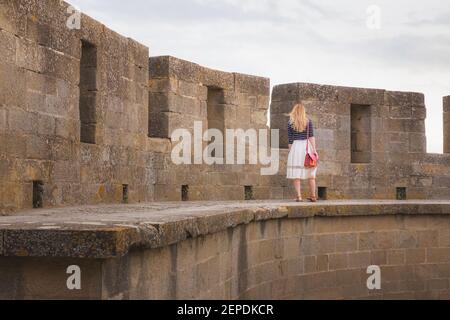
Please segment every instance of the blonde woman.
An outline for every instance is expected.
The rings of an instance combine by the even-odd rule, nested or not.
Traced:
[[[290,119],[288,125],[289,153],[287,165],[287,178],[294,181],[293,182],[297,195],[296,202],[302,202],[301,184],[301,180],[309,180],[310,196],[307,200],[311,202],[316,202],[316,180],[317,167],[313,168],[304,168],[307,144],[311,154],[316,153],[316,143],[314,135],[314,127],[312,121],[307,118],[306,115],[305,106],[301,103],[294,106],[290,114]]]

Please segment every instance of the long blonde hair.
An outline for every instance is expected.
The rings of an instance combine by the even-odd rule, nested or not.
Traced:
[[[306,112],[305,107],[302,103],[297,103],[293,108],[290,114],[289,113],[290,119],[290,123],[293,129],[294,129],[299,132],[304,132],[302,131],[306,130],[308,124],[308,120],[306,116]]]

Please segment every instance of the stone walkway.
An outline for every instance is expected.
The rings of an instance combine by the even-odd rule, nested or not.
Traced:
[[[56,256],[105,258],[123,255],[133,246],[153,248],[173,244],[188,238],[214,233],[249,222],[283,218],[301,218],[317,216],[346,216],[359,215],[363,216],[376,215],[433,214],[437,215],[450,214],[450,200],[415,200],[403,201],[381,200],[362,200],[322,201],[315,203],[300,203],[280,200],[276,201],[180,202],[152,203],[123,205],[107,205],[31,210],[20,212],[14,215],[0,217],[0,244],[0,256]]]
[[[155,202],[135,204],[123,204],[103,205],[81,206],[47,209],[32,209],[19,212],[9,216],[0,216],[0,227],[3,223],[20,222],[52,221],[51,220],[62,222],[67,219],[71,221],[93,221],[97,220],[102,221],[112,221],[116,219],[128,221],[141,218],[154,218],[172,216],[178,216],[178,217],[207,212],[212,213],[219,211],[229,211],[245,209],[272,209],[282,207],[293,207],[306,208],[310,207],[353,206],[383,206],[392,205],[396,206],[427,205],[446,205],[450,204],[450,200],[408,200],[404,201],[388,200],[345,200],[319,201],[315,203],[306,202],[298,203],[287,200],[267,200],[265,201],[210,201],[188,202]]]

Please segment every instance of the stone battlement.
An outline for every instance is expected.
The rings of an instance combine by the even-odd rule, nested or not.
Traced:
[[[405,189],[407,197],[427,199],[447,198],[450,184],[449,168],[450,154],[426,154],[425,122],[426,112],[423,93],[400,92],[377,89],[369,89],[301,83],[294,83],[275,86],[272,94],[271,111],[271,127],[280,130],[280,146],[287,149],[287,126],[288,116],[293,104],[301,101],[305,104],[308,116],[315,122],[318,150],[321,157],[320,172],[318,176],[319,186],[323,186],[332,198],[388,198],[395,197],[397,192]]]
[[[270,87],[270,79],[237,73],[231,73],[210,69],[191,62],[168,56],[150,58],[149,101],[150,116],[149,133],[150,137],[170,138],[173,131],[179,128],[192,129],[194,121],[203,121],[207,130],[213,124],[215,129],[236,128],[265,128],[267,124],[267,110],[269,105]]]
[[[31,208],[48,208],[81,205],[191,200],[238,200],[291,199],[293,191],[285,177],[287,153],[287,114],[295,102],[304,101],[317,129],[317,143],[321,159],[318,182],[321,199],[450,199],[450,153],[435,155],[426,153],[425,119],[426,111],[423,94],[300,83],[275,86],[271,97],[270,80],[266,78],[209,69],[198,64],[168,56],[149,58],[149,48],[118,34],[86,15],[81,15],[81,30],[67,28],[67,3],[54,0],[40,1],[9,1],[0,5],[0,36],[2,40],[0,70],[0,213],[8,214]],[[261,165],[174,165],[171,159],[172,142],[170,138],[173,131],[179,128],[192,130],[195,121],[201,121],[204,129],[266,129],[270,104],[271,129],[280,129],[280,171],[274,176],[260,176]],[[448,96],[444,100],[444,128],[446,145],[448,138]]]

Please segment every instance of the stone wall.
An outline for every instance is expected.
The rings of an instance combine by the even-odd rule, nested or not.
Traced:
[[[314,207],[298,206],[230,212],[223,216],[224,210],[217,207],[192,213],[199,219],[188,221],[178,215],[158,224],[158,236],[150,236],[152,229],[130,218],[128,224],[139,223],[129,231],[118,227],[109,229],[111,240],[106,235],[106,227],[98,225],[76,229],[65,224],[66,218],[61,218],[59,223],[54,223],[55,229],[40,229],[39,225],[27,226],[28,230],[4,230],[7,247],[0,257],[0,298],[7,299],[206,299],[450,299],[450,220],[447,204],[437,203],[419,203],[380,205],[366,204],[352,205],[340,204]],[[65,271],[69,265],[78,265],[82,270],[81,290],[67,291],[66,282],[68,276]],[[381,267],[381,290],[367,290],[367,268],[370,264]],[[127,243],[123,234],[136,229],[141,238],[135,244]],[[46,239],[48,235],[58,233],[41,246],[30,238]],[[73,234],[67,239],[56,225]],[[92,248],[88,245],[95,236],[96,243]],[[20,241],[11,242],[21,235]],[[76,245],[73,239],[84,246]],[[105,222],[108,212],[101,221]],[[48,251],[52,247],[60,249]],[[190,236],[185,235],[191,229]]]
[[[315,218],[256,222],[203,238],[188,240],[172,247],[145,252],[132,252],[128,258],[129,291],[121,293],[131,299],[344,299],[372,298],[377,299],[450,299],[449,218],[443,218],[378,216],[374,217]],[[369,292],[366,285],[368,265],[381,266],[382,290]]]
[[[148,49],[133,40],[121,36],[83,14],[80,30],[71,30],[65,25],[68,19],[67,4],[54,0],[40,1],[2,1],[0,5],[1,68],[0,91],[1,96],[0,105],[0,211],[7,212],[17,209],[31,207],[33,203],[33,181],[38,182],[43,188],[42,202],[45,207],[65,205],[118,202],[122,202],[124,185],[129,185],[128,195],[129,201],[147,201],[152,199],[151,184],[147,151]],[[94,48],[89,58],[89,51],[84,55],[93,65],[84,66],[80,62],[82,54],[82,42]],[[80,143],[80,134],[88,131],[93,143]],[[84,126],[85,121],[92,122],[90,127]],[[87,68],[92,72],[86,76]]]
[[[171,158],[172,142],[170,138],[174,129],[185,128],[192,132],[194,121],[201,121],[204,129],[267,129],[267,115],[270,97],[270,81],[266,78],[213,70],[194,63],[167,56],[148,58],[149,49],[131,39],[119,35],[86,15],[81,15],[81,29],[69,29],[66,24],[69,17],[68,4],[55,0],[19,0],[0,3],[0,169],[0,215],[34,207],[54,207],[84,204],[184,200],[286,199],[293,197],[293,188],[285,178],[287,150],[281,149],[282,162],[278,176],[264,176],[260,174],[261,165],[243,164],[214,164],[173,165]],[[423,94],[305,84],[288,84],[275,87],[272,94],[271,120],[273,129],[281,129],[281,147],[287,148],[286,116],[295,101],[303,101],[316,125],[319,150],[321,157],[318,180],[322,195],[331,198],[396,198],[397,194],[409,198],[450,198],[450,153],[442,155],[427,154],[424,121],[426,113]],[[448,96],[444,100],[444,128],[447,153],[449,101]]]
[[[316,127],[317,146],[321,159],[318,174],[318,185],[327,189],[327,198],[375,198],[394,199],[404,191],[396,188],[406,188],[406,198],[450,198],[450,155],[426,154],[425,122],[426,114],[423,94],[372,89],[341,87],[302,83],[296,83],[276,86],[273,91],[271,109],[271,127],[280,129],[280,145],[287,149],[287,130],[288,114],[295,103],[300,101],[304,103],[309,117],[313,120]],[[286,149],[283,154],[284,162],[288,158]]]
[[[82,14],[80,31],[67,28],[66,23],[70,15],[67,10],[68,4],[57,0],[31,1],[1,2],[0,34],[2,41],[0,120],[0,213],[7,213],[32,207],[52,207],[82,204],[137,202],[157,200],[181,200],[183,185],[188,193],[188,199],[245,199],[245,185],[252,188],[250,194],[252,198],[269,198],[275,191],[267,187],[268,183],[259,177],[259,167],[247,165],[234,166],[216,165],[173,166],[170,158],[172,144],[169,138],[175,128],[192,128],[194,119],[208,124],[208,101],[215,104],[223,128],[266,128],[270,91],[268,79],[207,69],[196,64],[170,57],[151,58],[149,73],[148,48],[131,39],[120,36],[87,16]],[[209,121],[215,127],[214,118]]]
[[[197,64],[172,57],[150,57],[150,81],[149,108],[150,112],[149,133],[151,137],[170,139],[172,132],[177,129],[186,129],[193,134],[195,121],[202,123],[202,130],[213,129],[244,129],[267,129],[267,116],[270,94],[270,79],[235,73],[231,73],[208,69]],[[169,153],[165,155],[164,166],[156,172],[156,181],[155,200],[181,200],[182,186],[188,189],[187,200],[245,200],[245,186],[251,187],[252,199],[266,199],[276,197],[280,188],[270,188],[269,178],[260,176],[260,166],[247,164],[241,165],[221,164],[209,165],[192,161],[193,165],[173,165]]]

